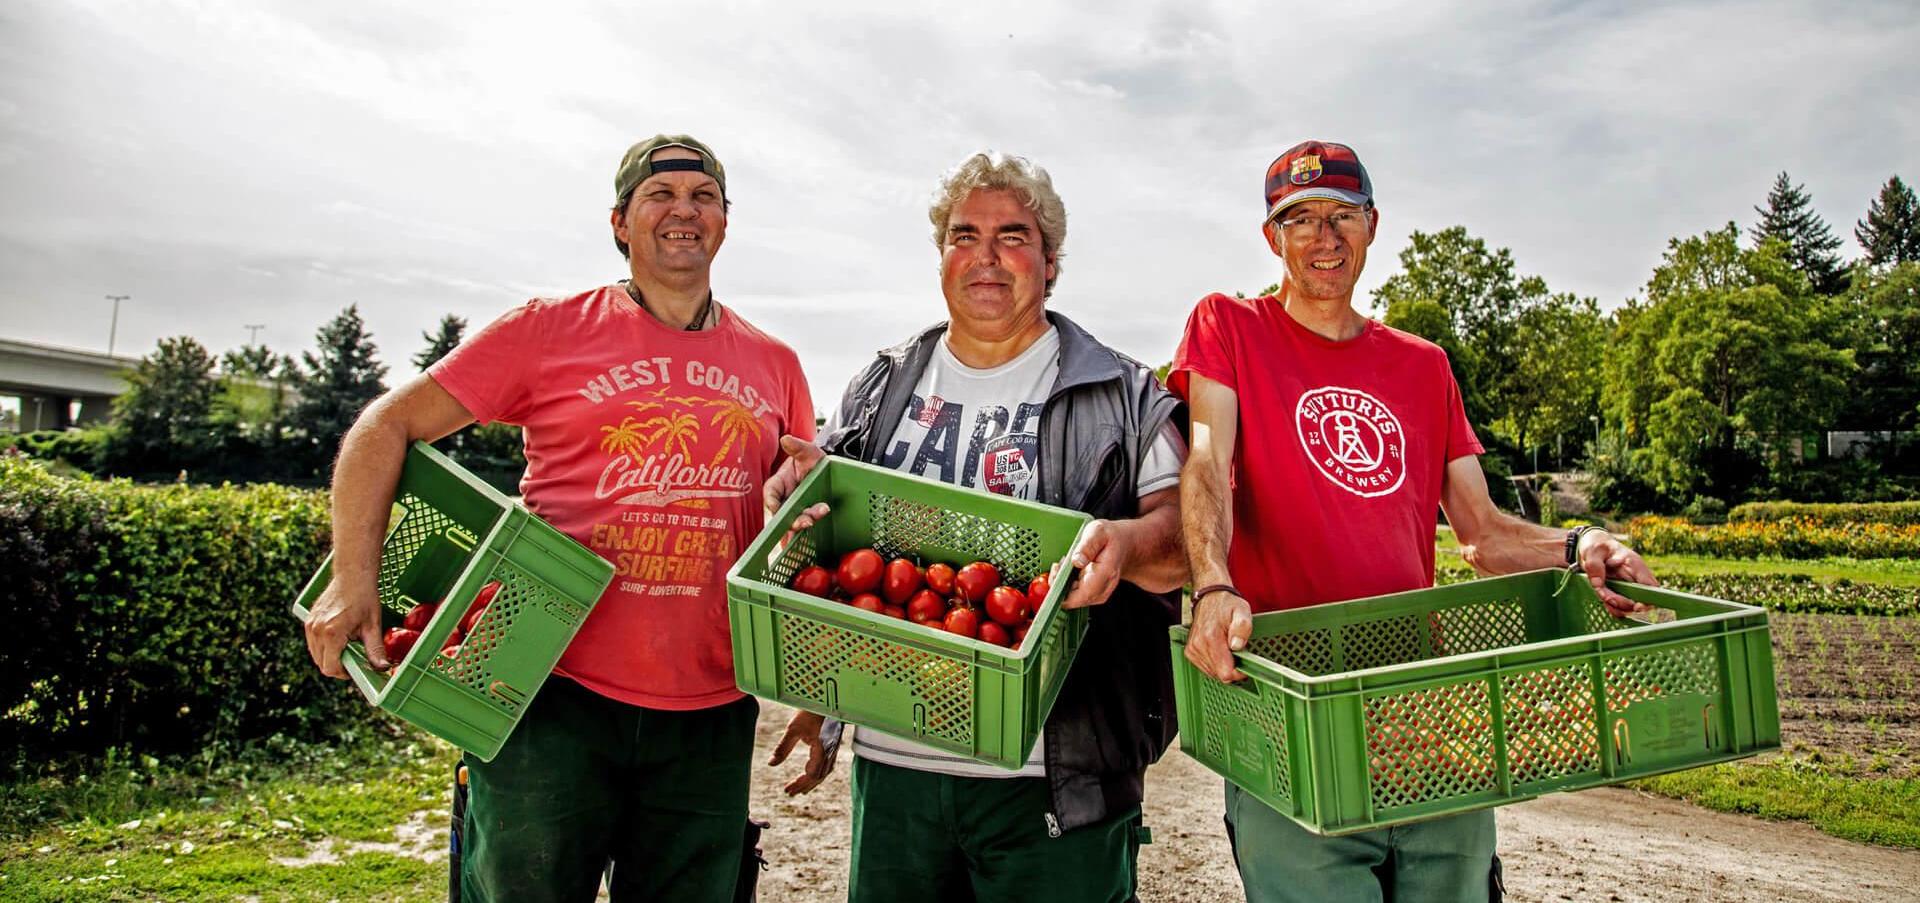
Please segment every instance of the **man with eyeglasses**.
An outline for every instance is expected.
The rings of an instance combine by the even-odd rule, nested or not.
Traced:
[[[1605,578],[1655,583],[1643,560],[1602,530],[1560,531],[1520,520],[1495,509],[1476,455],[1483,451],[1468,421],[1445,354],[1437,345],[1370,320],[1353,307],[1353,292],[1380,221],[1369,176],[1351,147],[1311,140],[1288,149],[1266,170],[1264,235],[1286,271],[1274,296],[1242,299],[1214,293],[1198,302],[1172,366],[1168,387],[1191,404],[1191,450],[1181,484],[1184,534],[1196,592],[1188,660],[1216,680],[1243,681],[1233,657],[1251,638],[1252,614],[1432,586],[1436,513],[1443,508],[1469,562],[1485,575],[1578,563],[1612,613],[1625,615],[1637,605],[1605,587]],[[1226,822],[1249,903],[1362,900],[1479,901],[1500,898],[1493,812],[1485,810],[1340,837],[1314,835],[1229,782],[1226,787]]]
[[[520,484],[527,509],[615,564],[615,577],[493,761],[464,756],[470,794],[456,835],[461,856],[455,877],[464,901],[592,901],[606,872],[611,900],[732,901],[741,880],[757,703],[735,686],[724,576],[764,523],[762,483],[782,462],[781,435],[813,436],[812,401],[796,353],[713,298],[710,269],[727,233],[726,171],[708,146],[686,135],[659,135],[631,146],[616,169],[610,229],[629,276],[569,297],[536,299],[507,312],[415,379],[370,404],[343,440],[333,482],[335,579],[312,610],[306,629],[310,653],[323,674],[345,678],[339,656],[349,639],[360,639],[374,668],[388,668],[375,575],[395,486],[410,440],[436,440],[476,421],[521,425],[528,465]],[[811,768],[827,767],[818,739],[809,737]]]

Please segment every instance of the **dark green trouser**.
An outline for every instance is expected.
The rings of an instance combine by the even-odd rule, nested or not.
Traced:
[[[1050,796],[1045,778],[964,778],[895,767],[855,757],[852,794],[853,818],[849,903],[894,903],[907,900],[943,903],[1043,900],[1049,903],[1109,903],[1133,899],[1141,819],[1138,809],[1050,838],[1045,815],[1050,811]]]
[[[604,697],[556,676],[546,683],[498,756],[489,764],[468,756],[470,797],[463,826],[462,899],[469,902],[593,901],[608,861],[613,863],[610,890],[613,901],[668,899],[693,903],[730,903],[739,870],[747,812],[750,762],[758,707],[751,697],[710,709],[682,712],[643,709]]]
[[[1495,845],[1495,817],[1489,809],[1336,837],[1315,835],[1229,782],[1226,786],[1226,818],[1235,856],[1248,903],[1486,903],[1500,898],[1492,891]]]

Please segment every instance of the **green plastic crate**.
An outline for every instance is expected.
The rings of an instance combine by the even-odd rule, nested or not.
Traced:
[[[369,702],[489,762],[494,757],[611,580],[613,565],[563,534],[424,443],[415,442],[408,453],[395,496],[395,516],[382,549],[378,583],[386,627],[399,625],[401,614],[417,603],[445,600],[408,656],[385,675],[371,667],[357,641],[344,650],[342,663]],[[453,660],[437,654],[481,588],[495,580],[502,585]],[[290,607],[301,620],[332,578],[330,555]]]
[[[1235,659],[1248,680],[1229,685],[1213,680],[1184,659],[1188,628],[1170,629],[1181,746],[1185,752],[1313,832],[1337,835],[1740,758],[1779,746],[1779,724],[1767,614],[1756,607],[1632,584],[1610,584],[1623,595],[1673,612],[1673,620],[1656,624],[1612,618],[1584,577],[1548,570],[1254,616],[1251,642]]]
[[[1087,629],[1087,612],[1059,607],[1068,580],[1057,580],[1036,615],[1026,643],[1017,651],[933,630],[786,588],[793,574],[812,563],[833,567],[842,552],[871,545],[888,558],[902,555],[957,565],[980,559],[998,565],[1010,584],[1021,586],[1065,558],[1089,518],[1081,513],[954,486],[842,458],[827,458],[809,474],[735,565],[727,582],[737,685],[745,692],[900,736],[1004,768],[1018,769],[1027,759]],[[788,538],[786,528],[803,508],[825,500],[833,510],[822,522]]]

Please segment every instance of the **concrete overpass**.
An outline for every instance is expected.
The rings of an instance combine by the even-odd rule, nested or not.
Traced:
[[[121,371],[132,369],[141,359],[4,338],[0,338],[0,396],[19,399],[18,432],[86,426],[105,420],[110,412],[112,399],[128,388]]]

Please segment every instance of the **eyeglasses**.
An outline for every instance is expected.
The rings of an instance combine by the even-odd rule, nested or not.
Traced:
[[[1300,239],[1310,239],[1318,236],[1323,224],[1331,226],[1335,232],[1351,235],[1362,233],[1368,228],[1367,218],[1364,211],[1357,209],[1347,209],[1325,216],[1300,216],[1279,220],[1278,224],[1289,238]]]

